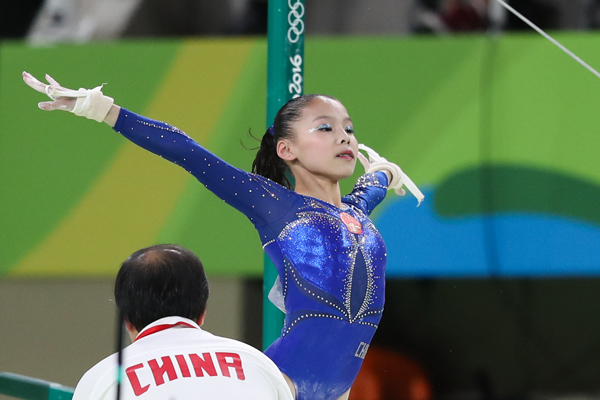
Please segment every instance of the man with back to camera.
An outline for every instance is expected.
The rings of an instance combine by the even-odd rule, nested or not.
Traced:
[[[254,348],[239,341],[216,336],[202,330],[209,290],[202,263],[194,253],[180,246],[167,244],[148,247],[135,252],[122,264],[115,282],[115,301],[125,320],[125,325],[133,343],[123,350],[121,399],[160,400],[210,399],[292,400],[291,392],[279,369],[266,355]],[[73,400],[116,400],[117,374],[117,354],[113,354],[97,364],[84,374],[76,387]]]

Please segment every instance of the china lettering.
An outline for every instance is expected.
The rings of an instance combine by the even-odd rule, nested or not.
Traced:
[[[293,67],[292,70],[293,75],[292,76],[291,82],[288,87],[289,89],[289,93],[294,95],[291,97],[294,98],[299,97],[302,93],[302,84],[303,80],[302,73],[302,66],[303,60],[301,55],[298,54],[293,57],[288,58]]]
[[[170,382],[180,378],[197,378],[221,376],[231,378],[232,369],[238,380],[246,380],[240,355],[235,353],[231,353],[217,352],[213,354],[206,352],[201,355],[197,354],[189,354],[187,358],[182,355],[175,355],[175,360],[169,355],[161,357],[160,360],[154,359],[128,367],[125,372],[135,396],[139,396],[145,393],[152,387],[157,387],[165,383],[165,375]],[[221,373],[220,376],[213,360],[213,355],[217,362]],[[179,368],[179,373],[174,365],[176,361]]]
[[[302,18],[304,15],[304,6],[300,0],[296,0],[296,1],[292,6],[291,1],[293,0],[288,0],[288,4],[290,8],[290,11],[288,15],[288,20],[290,27],[287,34],[288,40],[291,43],[297,43],[304,31],[304,24]]]

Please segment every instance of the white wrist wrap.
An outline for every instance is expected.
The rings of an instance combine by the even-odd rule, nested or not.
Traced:
[[[404,186],[418,199],[418,206],[425,197],[411,179],[403,172],[399,166],[386,160],[385,158],[380,156],[377,152],[363,144],[359,144],[359,149],[366,151],[369,156],[370,165],[367,173],[379,171],[388,171],[391,175],[391,179],[388,185],[388,189],[393,189],[399,196],[404,194],[402,187]]]
[[[379,161],[371,163],[368,171],[365,172],[369,173],[379,171],[388,171],[391,175],[391,179],[388,185],[388,189],[398,189],[402,188],[403,183],[402,178],[403,173],[399,166],[386,160],[387,161]]]
[[[74,108],[72,112],[77,115],[86,117],[86,118],[95,120],[102,123],[114,103],[114,99],[103,94],[101,90],[103,86],[99,86],[91,90],[79,89],[85,92],[85,97],[78,97]]]

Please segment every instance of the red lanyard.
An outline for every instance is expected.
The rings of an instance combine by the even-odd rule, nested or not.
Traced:
[[[188,323],[182,321],[172,324],[163,324],[154,326],[150,328],[149,328],[141,333],[135,338],[134,342],[142,338],[155,333],[161,331],[180,325],[187,327],[193,328],[197,328],[197,327]]]

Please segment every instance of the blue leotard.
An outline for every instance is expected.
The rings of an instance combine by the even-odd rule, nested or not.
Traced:
[[[349,389],[357,375],[370,342],[380,321],[384,300],[386,250],[383,240],[367,215],[384,199],[387,189],[387,177],[381,172],[362,175],[350,195],[344,196],[342,209],[310,196],[301,195],[263,177],[235,168],[209,152],[184,133],[173,126],[145,118],[122,108],[114,129],[136,144],[183,167],[220,198],[246,215],[256,227],[265,250],[278,270],[286,312],[285,323],[280,336],[265,352],[296,385],[298,400],[335,400]]]

